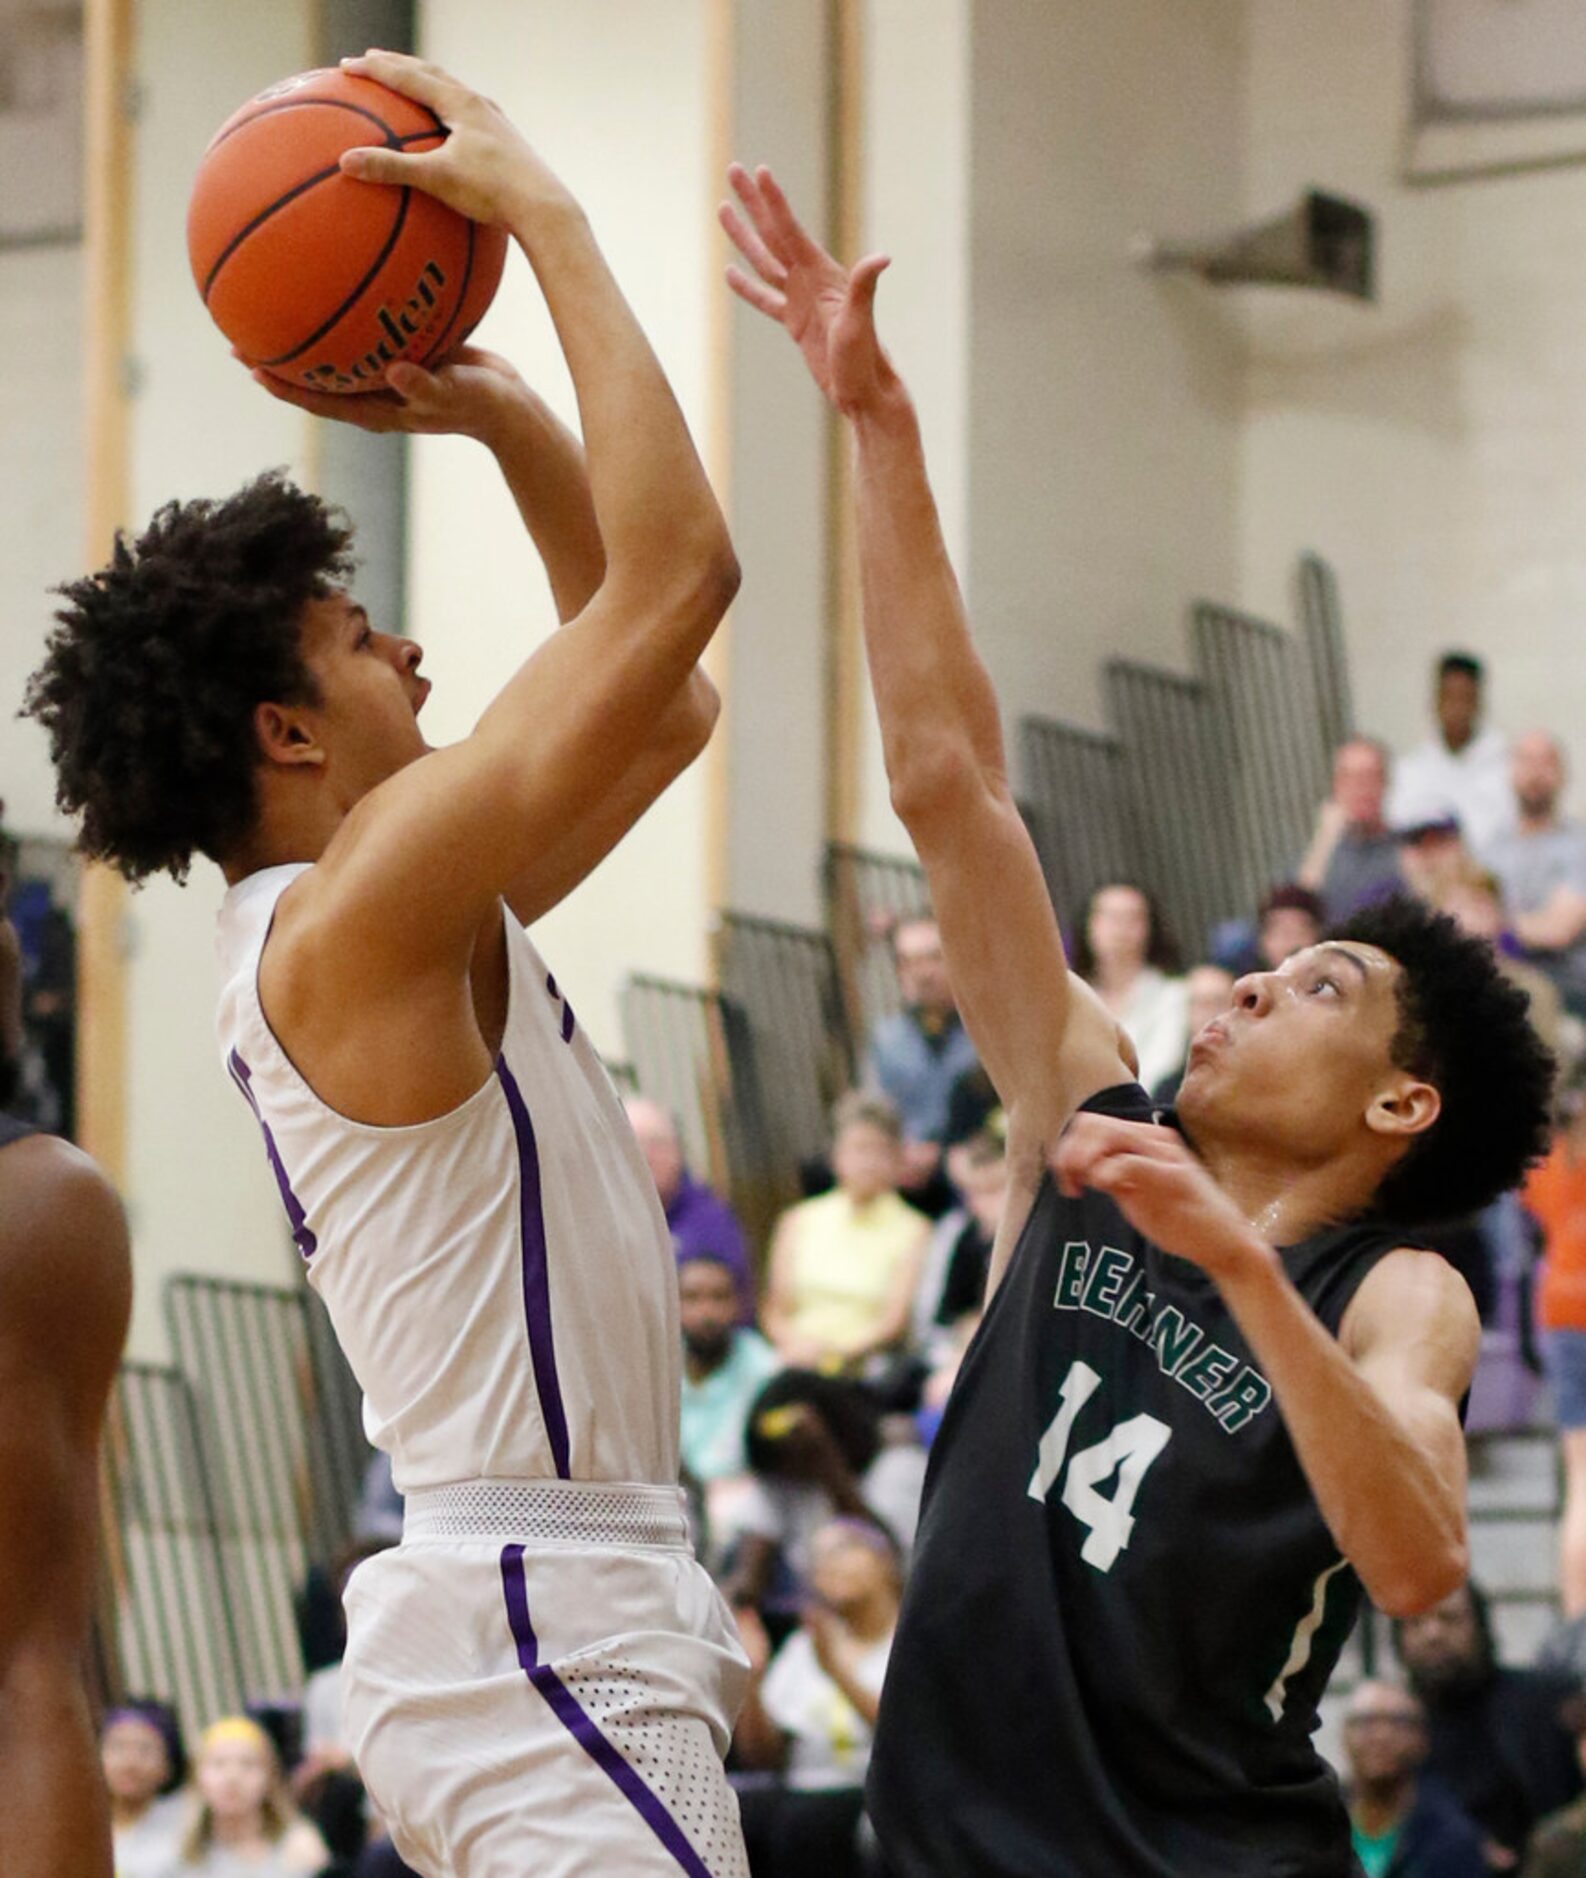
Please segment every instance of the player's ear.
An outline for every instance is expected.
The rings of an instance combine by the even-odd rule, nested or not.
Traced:
[[[1436,1088],[1427,1082],[1402,1073],[1373,1097],[1365,1117],[1367,1127],[1374,1132],[1385,1135],[1408,1137],[1423,1134],[1435,1124],[1441,1112],[1441,1097]]]
[[[326,753],[304,711],[299,707],[267,702],[254,707],[253,726],[259,753],[266,762],[283,767],[319,766],[326,761]]]

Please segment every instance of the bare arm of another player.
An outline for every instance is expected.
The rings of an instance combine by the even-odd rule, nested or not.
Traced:
[[[5,1768],[6,1802],[0,1809],[0,1869],[10,1878],[110,1878],[111,1856],[108,1810],[83,1671],[95,1585],[98,1520],[98,1444],[106,1402],[124,1340],[130,1303],[130,1277],[124,1221],[113,1191],[87,1158],[61,1140],[34,1136],[0,1151],[0,1767]]]
[[[595,808],[649,742],[658,716],[685,686],[737,586],[737,568],[723,521],[669,386],[572,197],[494,107],[426,63],[380,53],[351,66],[430,106],[452,127],[446,144],[420,156],[367,148],[344,156],[346,171],[368,181],[423,187],[462,212],[507,225],[522,244],[541,286],[573,378],[588,455],[589,483],[607,565],[599,589],[575,620],[540,646],[490,705],[470,738],[411,763],[357,802],[325,852],[292,917],[327,975],[322,994],[358,1005],[406,973],[405,996],[422,995],[425,979],[445,999],[466,964],[482,921],[499,896]]]
[[[1138,1231],[1157,1245],[1200,1266],[1214,1279],[1270,1387],[1322,1515],[1373,1602],[1389,1615],[1404,1616],[1427,1608],[1463,1582],[1468,1563],[1465,1518],[1465,1451],[1457,1407],[1473,1372],[1481,1330],[1465,1282],[1434,1254],[1403,1249],[1390,1253],[1364,1278],[1334,1339],[1291,1283],[1277,1250],[1263,1242],[1182,1141],[1169,1130],[1088,1115],[1077,1119],[1056,1154],[1054,1168],[1066,1192],[1088,1186],[1111,1196]]]
[[[338,396],[299,387],[261,370],[253,376],[274,397],[317,416],[378,433],[470,435],[491,450],[545,569],[561,625],[568,625],[592,602],[606,575],[606,561],[581,442],[504,359],[480,348],[464,346],[433,372],[405,362],[387,368],[387,392]],[[709,678],[697,667],[681,690],[660,709],[646,741],[627,769],[611,779],[596,806],[539,854],[505,890],[506,901],[521,922],[529,925],[579,884],[705,746],[720,705]]]
[[[893,802],[924,863],[954,987],[969,1032],[1011,1119],[1024,1135],[1051,1142],[1078,1103],[1101,1088],[1125,1079],[1114,1026],[1072,998],[1059,932],[1038,862],[1009,786],[997,701],[973,644],[928,480],[917,417],[908,394],[875,337],[872,302],[884,259],[872,255],[849,272],[824,253],[798,224],[769,173],[730,172],[745,215],[726,205],[722,220],[756,277],[734,268],[728,278],[741,297],[789,330],[824,396],[850,423],[857,448],[859,529],[865,639]]]

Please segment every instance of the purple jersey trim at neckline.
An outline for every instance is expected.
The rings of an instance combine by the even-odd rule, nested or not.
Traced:
[[[709,1870],[658,1796],[597,1725],[550,1666],[539,1662],[537,1640],[529,1613],[521,1543],[504,1546],[500,1566],[506,1607],[521,1669],[565,1729],[617,1787],[689,1878],[712,1878]]]
[[[495,1072],[503,1090],[516,1139],[519,1168],[519,1199],[522,1285],[526,1328],[544,1426],[558,1478],[570,1478],[570,1446],[567,1422],[558,1379],[551,1316],[547,1242],[537,1144],[529,1112],[510,1069],[502,1056],[496,1060]]]
[[[311,1260],[317,1251],[317,1237],[307,1225],[305,1212],[293,1189],[280,1155],[271,1129],[264,1117],[251,1087],[252,1072],[234,1047],[228,1056],[228,1071],[255,1115],[261,1129],[268,1160],[273,1171],[295,1244],[304,1261]]]

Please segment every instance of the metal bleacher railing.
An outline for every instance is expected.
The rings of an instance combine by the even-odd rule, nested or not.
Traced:
[[[175,1702],[186,1723],[199,1727],[248,1700],[295,1699],[305,1678],[295,1605],[310,1563],[327,1567],[350,1536],[369,1449],[361,1431],[361,1398],[319,1302],[305,1287],[268,1287],[184,1274],[169,1279],[164,1297],[177,1366],[123,1365],[107,1426],[101,1504],[104,1573],[97,1637],[98,1673],[105,1693],[150,1692]]]
[[[722,916],[718,930],[719,975],[724,996],[743,1011],[753,1037],[754,1060],[768,1133],[769,1173],[783,1205],[797,1198],[802,1190],[801,1170],[824,1155],[828,1147],[831,1106],[854,1079],[854,1051],[833,943],[825,932],[730,912]]]
[[[1124,659],[1111,661],[1104,672],[1110,730],[1103,733],[1036,716],[1020,725],[1022,776],[1048,884],[1060,916],[1070,920],[1088,894],[1108,879],[1133,879],[1155,892],[1180,943],[1195,953],[1219,921],[1249,916],[1265,890],[1291,872],[1309,836],[1315,805],[1327,791],[1331,751],[1353,733],[1353,713],[1333,573],[1317,556],[1307,555],[1297,570],[1298,634],[1224,607],[1201,602],[1190,612],[1194,674],[1185,675]]]

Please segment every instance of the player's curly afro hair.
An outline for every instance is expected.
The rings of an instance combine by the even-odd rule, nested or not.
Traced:
[[[1398,962],[1400,1025],[1391,1045],[1394,1063],[1431,1083],[1441,1095],[1441,1115],[1391,1171],[1375,1199],[1374,1210],[1401,1225],[1424,1225],[1472,1214],[1514,1186],[1547,1145],[1555,1064],[1530,1023],[1527,996],[1504,975],[1492,945],[1461,932],[1452,920],[1409,898],[1399,898],[1358,913],[1328,936],[1376,947]]]
[[[183,881],[195,851],[221,861],[245,838],[256,812],[256,745],[251,717],[260,702],[315,704],[318,690],[299,649],[302,611],[349,576],[351,529],[345,517],[272,470],[228,498],[168,503],[132,543],[118,533],[111,561],[92,575],[66,583],[43,663],[28,683],[24,711],[48,731],[60,809],[80,821],[79,848],[136,883],[162,870]]]

